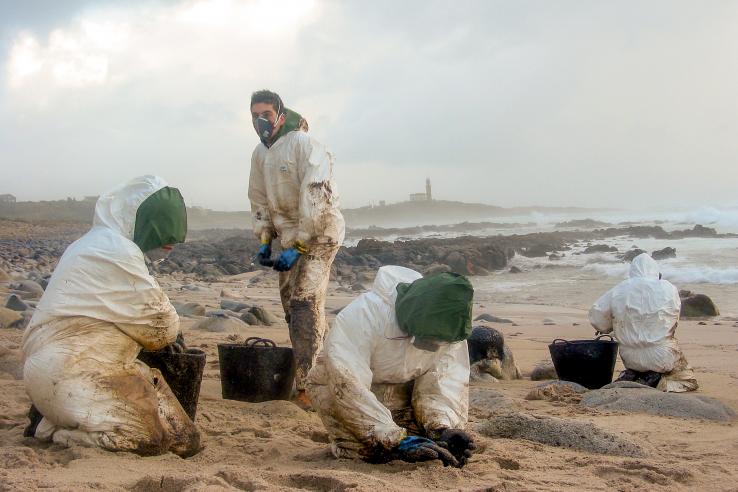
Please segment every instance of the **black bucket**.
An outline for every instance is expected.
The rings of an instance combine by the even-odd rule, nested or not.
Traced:
[[[574,340],[570,341],[559,339],[554,340],[549,346],[551,357],[559,379],[577,383],[589,389],[598,389],[612,381],[614,368],[616,362],[618,350],[618,343],[609,335],[601,335],[593,340]],[[601,340],[602,337],[609,337],[611,340]]]
[[[163,351],[148,351],[142,350],[137,357],[150,367],[159,370],[172,391],[189,417],[194,421],[195,419],[202,378],[206,360],[206,354],[201,350],[191,348],[182,353]]]
[[[292,348],[279,347],[271,340],[255,337],[250,337],[242,344],[218,344],[222,393],[222,398],[256,403],[273,400],[289,400],[291,396],[295,373],[295,364]]]

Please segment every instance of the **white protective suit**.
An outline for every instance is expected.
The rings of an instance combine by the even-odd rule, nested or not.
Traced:
[[[174,396],[159,372],[136,359],[141,348],[152,350],[162,348],[175,340],[179,329],[178,315],[155,279],[148,272],[142,251],[132,240],[138,206],[148,197],[167,185],[162,179],[154,176],[142,176],[103,195],[97,201],[92,230],[67,248],[54,272],[23,338],[25,387],[34,405],[44,417],[36,430],[35,437],[64,445],[77,444],[148,454],[159,454],[168,450],[185,455],[199,449],[199,433]]]
[[[252,154],[249,192],[254,232],[261,241],[270,241],[279,236],[283,248],[293,247],[297,240],[307,246],[309,252],[301,257],[289,272],[280,272],[279,281],[281,299],[288,323],[296,361],[296,386],[299,391],[304,389],[306,376],[321,348],[326,326],[324,307],[331,265],[344,238],[345,229],[333,178],[333,156],[323,145],[312,138],[305,131],[293,130],[281,137],[269,148],[260,142]]]
[[[333,177],[333,154],[304,131],[294,130],[281,137],[269,148],[260,143],[252,154],[249,191],[254,232],[261,240],[270,240],[278,236],[284,248],[292,247],[297,240],[307,244],[314,241],[341,245],[345,234],[344,220],[339,208],[338,197]]]
[[[467,424],[470,365],[466,341],[443,345],[436,353],[415,348],[410,337],[401,330],[395,315],[396,287],[399,283],[411,283],[422,276],[417,272],[400,266],[386,266],[379,269],[372,290],[361,295],[340,312],[326,339],[324,348],[308,378],[308,393],[329,433],[333,455],[337,457],[373,459],[396,447],[408,432],[435,437],[445,428],[462,428]]]
[[[679,318],[681,303],[677,288],[666,280],[659,279],[659,271],[657,263],[650,255],[643,253],[633,260],[630,267],[630,278],[621,282],[598,299],[590,309],[589,318],[594,328],[601,333],[613,333],[619,344],[620,355],[626,368],[639,372],[654,371],[663,375],[658,387],[666,391],[688,391],[696,388],[696,381],[674,336]]]

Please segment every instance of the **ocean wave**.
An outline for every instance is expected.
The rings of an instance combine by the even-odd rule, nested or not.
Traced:
[[[695,284],[706,283],[723,285],[734,284],[738,284],[738,268],[719,268],[701,265],[684,266],[670,265],[665,263],[661,263],[660,268],[663,278],[674,283],[691,283]],[[607,264],[599,263],[584,265],[584,270],[590,271],[614,277],[627,278],[630,265],[625,263],[615,264],[611,263]]]

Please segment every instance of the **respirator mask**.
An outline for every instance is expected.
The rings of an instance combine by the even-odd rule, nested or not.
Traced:
[[[258,136],[260,140],[265,146],[269,147],[274,134],[275,125],[283,114],[281,106],[278,109],[276,118],[274,122],[272,122],[264,116],[258,116],[254,121],[254,125]]]

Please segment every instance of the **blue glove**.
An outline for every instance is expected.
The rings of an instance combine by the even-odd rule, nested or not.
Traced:
[[[263,266],[273,266],[273,262],[271,259],[272,252],[271,247],[271,242],[262,242],[260,247],[256,256],[256,260]]]
[[[267,258],[271,257],[271,243],[266,242],[268,243],[262,243],[259,249],[258,254],[262,256]]]
[[[410,436],[403,439],[395,449],[395,453],[398,459],[408,462],[415,462],[435,460],[439,460],[443,462],[444,466],[453,466],[458,467],[459,463],[453,455],[446,449],[429,439],[416,436]]]
[[[283,250],[277,259],[274,264],[274,269],[281,272],[289,271],[294,265],[300,257],[301,253],[295,248],[290,248]]]

